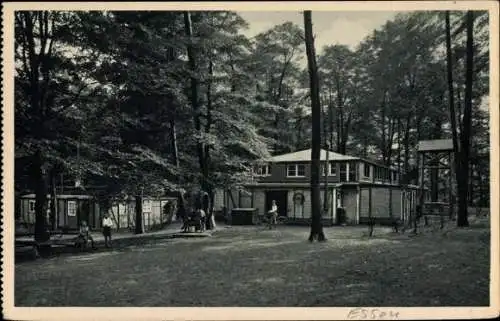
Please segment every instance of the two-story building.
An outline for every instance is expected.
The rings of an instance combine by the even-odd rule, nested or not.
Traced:
[[[321,170],[320,183],[322,208],[324,203],[325,185],[327,186],[328,204],[328,211],[323,213],[323,224],[330,225],[337,223],[337,208],[342,207],[345,211],[347,224],[364,224],[371,217],[377,221],[390,223],[390,218],[407,219],[410,211],[415,209],[417,202],[417,186],[407,186],[403,189],[400,184],[397,170],[376,163],[372,161],[351,156],[339,154],[331,151],[321,150],[320,158]],[[245,185],[244,189],[235,191],[218,192],[215,203],[216,210],[224,207],[229,211],[233,208],[257,208],[260,214],[266,213],[270,208],[272,200],[276,200],[279,210],[279,215],[287,216],[290,221],[298,223],[309,223],[311,216],[310,175],[311,171],[311,149],[309,149],[272,157],[263,164],[255,168],[252,182]],[[324,172],[326,164],[327,173]]]

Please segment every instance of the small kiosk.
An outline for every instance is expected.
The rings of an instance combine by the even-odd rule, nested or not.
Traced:
[[[453,142],[451,139],[441,139],[437,140],[431,140],[419,141],[418,149],[420,174],[419,172],[419,200],[420,214],[424,219],[425,225],[429,225],[430,222],[437,218],[440,223],[440,228],[443,228],[446,219],[451,220],[454,216],[453,185],[453,172],[454,174],[453,163],[454,159]],[[443,176],[443,172],[448,182],[446,185],[447,196],[439,192],[440,188],[440,180]],[[430,181],[430,201],[426,201],[424,194],[424,181]],[[446,182],[446,180],[441,180],[441,182]]]

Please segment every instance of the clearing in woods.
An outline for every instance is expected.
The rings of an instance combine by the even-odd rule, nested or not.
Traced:
[[[488,224],[476,225],[469,228],[429,232],[412,237],[405,235],[393,235],[384,229],[376,228],[374,238],[365,237],[367,229],[360,227],[339,227],[325,228],[328,241],[324,243],[307,243],[309,228],[284,226],[271,231],[250,227],[236,227],[218,230],[212,238],[155,241],[145,245],[88,254],[72,255],[18,264],[15,269],[15,306],[304,306],[489,306],[490,236]]]

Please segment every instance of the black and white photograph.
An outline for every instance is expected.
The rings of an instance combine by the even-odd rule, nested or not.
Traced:
[[[498,270],[498,3],[493,1],[419,2],[402,1],[346,3],[283,2],[116,3],[6,3],[3,7],[3,227],[3,315],[7,320],[130,319],[250,320],[327,319],[492,318],[499,315]],[[82,310],[81,308],[117,308],[112,310]],[[225,316],[226,308],[240,308]],[[129,313],[126,308],[145,308]]]

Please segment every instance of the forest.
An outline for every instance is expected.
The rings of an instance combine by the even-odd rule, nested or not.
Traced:
[[[250,178],[253,165],[271,155],[311,148],[313,128],[308,68],[302,63],[306,57],[304,26],[286,22],[248,39],[241,33],[249,24],[234,11],[16,11],[15,17],[15,192],[34,191],[38,231],[42,229],[47,197],[61,173],[79,180],[85,185],[105,186],[97,195],[104,204],[114,197],[125,195],[162,194],[199,187],[213,196],[216,187],[240,187]],[[453,138],[456,157],[457,196],[466,217],[459,224],[466,225],[467,205],[489,207],[489,20],[487,11],[417,11],[399,14],[374,31],[355,48],[334,44],[316,50],[321,118],[321,144],[337,152],[372,159],[398,168],[403,173],[412,173],[417,165],[416,147],[419,140]]]

